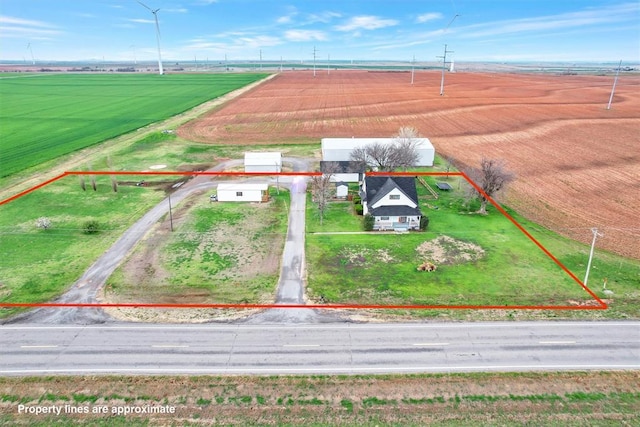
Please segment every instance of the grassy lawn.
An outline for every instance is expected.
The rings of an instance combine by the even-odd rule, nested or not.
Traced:
[[[109,161],[115,170],[129,171],[148,170],[149,166],[160,164],[166,165],[165,171],[174,171],[200,169],[211,167],[220,160],[235,159],[243,159],[245,151],[255,151],[265,147],[237,145],[227,145],[217,146],[195,143],[182,139],[174,134],[155,132],[121,149],[95,159],[91,166],[96,170],[109,170]],[[283,156],[312,157],[317,147],[305,144],[300,145],[280,146],[268,146],[266,150],[282,152]],[[149,176],[148,180],[167,178]]]
[[[4,124],[0,129],[0,149],[2,156],[0,167],[0,178],[139,128],[151,123],[173,116],[206,101],[220,96],[265,77],[263,73],[224,74],[120,75],[60,75],[43,75],[27,78],[0,79],[0,120]]]
[[[356,304],[483,305],[511,306],[516,305],[566,305],[585,302],[593,298],[505,217],[493,208],[487,216],[473,215],[476,205],[464,206],[464,185],[454,176],[447,180],[455,190],[441,193],[436,201],[421,185],[417,186],[422,212],[431,218],[428,231],[402,234],[313,234],[319,231],[328,232],[362,231],[360,223],[345,202],[332,205],[321,228],[314,205],[309,208],[307,216],[307,258],[309,265],[308,291],[312,297],[323,296],[327,302]],[[616,317],[638,316],[640,263],[598,252],[592,268],[590,284],[600,297],[606,297],[601,291],[603,277],[608,278],[608,287],[615,290],[612,306]],[[588,253],[585,246],[559,237],[518,217],[514,212],[509,212],[544,245],[582,280]],[[435,252],[419,252],[418,247],[435,243],[445,254],[440,262],[434,261]],[[438,268],[432,273],[417,271],[416,267],[425,261],[435,262]],[[431,184],[444,178],[424,177]],[[472,257],[468,260],[464,259],[465,252]],[[465,249],[468,244],[475,245],[472,249]]]
[[[267,203],[210,203],[205,195],[196,196],[176,208],[176,216],[181,217],[172,233],[154,232],[152,237],[138,246],[135,252],[108,280],[107,295],[111,300],[137,302],[246,303],[272,302],[279,275],[279,265],[287,227],[287,206],[288,192],[281,190],[279,194],[271,187],[271,201]]]
[[[120,185],[116,194],[112,191],[109,176],[96,177],[97,191],[93,191],[87,178],[87,190],[83,192],[76,177],[67,177],[0,207],[0,278],[0,301],[29,303],[44,302],[60,294],[80,277],[86,268],[105,250],[120,237],[123,232],[150,208],[164,198],[164,193],[146,188]],[[98,222],[101,231],[95,234],[85,234],[83,230],[84,223],[92,218]],[[35,223],[39,217],[49,217],[53,226],[46,230],[36,228]],[[15,310],[1,309],[0,316],[6,316]]]

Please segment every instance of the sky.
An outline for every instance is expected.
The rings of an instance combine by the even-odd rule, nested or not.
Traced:
[[[271,61],[288,60],[313,62],[314,54],[318,62],[330,60],[390,60],[436,62],[447,44],[448,57],[456,61],[527,62],[607,62],[640,63],[640,0],[630,0],[316,0],[143,0],[144,4],[157,11],[162,58],[166,61],[260,60]],[[37,61],[118,61],[133,62],[157,60],[156,27],[153,13],[135,0],[0,0],[0,60]]]

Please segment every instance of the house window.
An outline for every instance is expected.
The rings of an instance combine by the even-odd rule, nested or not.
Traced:
[[[236,197],[241,197],[243,196],[243,192],[239,191],[237,192],[236,193]]]
[[[407,221],[407,217],[399,217],[398,222],[401,223],[406,223]]]
[[[400,195],[390,195],[389,198],[391,200],[400,200]]]
[[[380,219],[382,221],[387,221],[389,220],[389,216],[381,216]]]

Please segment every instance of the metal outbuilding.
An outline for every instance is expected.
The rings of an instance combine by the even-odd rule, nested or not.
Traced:
[[[395,144],[396,138],[322,138],[321,142],[322,156],[322,161],[347,161],[351,160],[351,153],[354,149],[375,143],[390,144]],[[432,144],[428,138],[415,138],[419,155],[419,159],[416,166],[433,166],[435,155],[435,150]]]
[[[280,152],[245,152],[244,164],[245,172],[271,172],[278,173],[282,171],[282,157]]]

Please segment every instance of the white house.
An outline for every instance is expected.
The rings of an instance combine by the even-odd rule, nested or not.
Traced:
[[[244,163],[245,172],[273,172],[278,173],[282,171],[282,158],[280,152],[245,152]]]
[[[260,202],[268,200],[268,183],[220,183],[217,187],[217,200],[221,202],[229,201],[248,202]]]
[[[418,200],[414,177],[375,176],[367,176],[364,181],[361,193],[364,216],[370,214],[375,218],[373,230],[404,230],[419,229],[422,214],[418,206]]]
[[[322,138],[321,142],[322,158],[325,161],[350,161],[351,152],[356,148],[362,147],[374,143],[391,144],[395,144],[395,138]],[[435,154],[435,149],[428,138],[415,138],[419,159],[416,166],[433,166]]]

